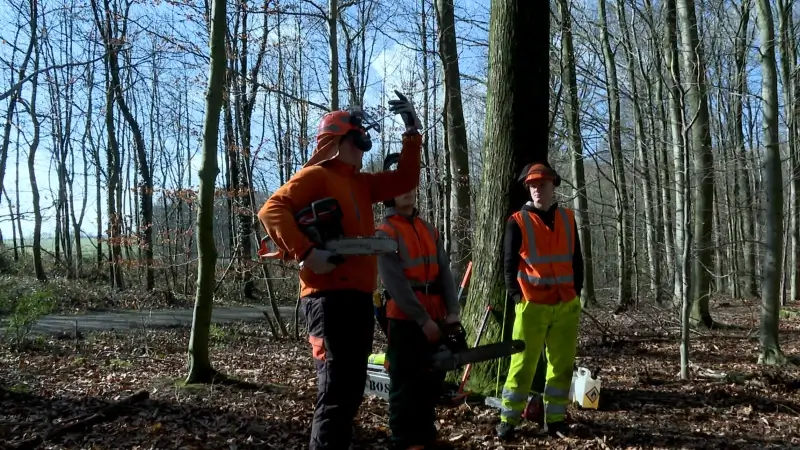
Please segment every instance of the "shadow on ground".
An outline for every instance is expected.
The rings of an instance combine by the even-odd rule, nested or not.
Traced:
[[[589,434],[600,440],[606,440],[606,444],[611,448],[629,448],[633,447],[641,449],[664,448],[740,449],[797,448],[800,443],[800,438],[790,439],[771,439],[751,436],[746,434],[734,435],[726,434],[722,436],[673,426],[651,426],[644,424],[635,424],[612,421],[595,422],[591,421],[582,421],[581,425],[587,429]]]
[[[750,394],[740,391],[733,392],[729,389],[709,389],[703,392],[680,392],[669,390],[647,390],[636,388],[627,390],[603,387],[603,392],[598,410],[610,412],[633,411],[641,411],[643,405],[656,406],[667,410],[681,410],[706,407],[715,408],[750,407],[755,411],[766,413],[774,413],[781,406],[786,408],[790,411],[800,411],[800,403],[784,400],[777,400]]]
[[[692,362],[701,366],[708,365],[731,364],[753,364],[757,362],[757,356],[743,352],[735,354],[727,353],[717,353],[711,350],[707,350],[693,349],[691,353]],[[637,347],[628,353],[640,359],[645,359],[659,362],[670,361],[674,361],[678,363],[676,351],[674,351],[657,348],[651,348]]]
[[[309,429],[305,405],[298,405],[296,411],[282,411],[278,414],[254,410],[252,414],[227,411],[225,407],[216,408],[199,405],[191,401],[175,401],[164,398],[151,398],[128,407],[126,412],[115,420],[99,424],[83,432],[71,434],[46,442],[47,446],[115,449],[136,447],[169,449],[180,448],[226,448],[251,449],[260,448],[300,449],[308,447]],[[44,434],[61,425],[52,422],[84,418],[98,412],[113,402],[93,397],[54,396],[50,398],[28,393],[12,392],[0,389],[0,449],[15,449],[21,441]],[[387,434],[356,428],[354,434],[356,449],[386,448]],[[228,388],[214,386],[221,396]],[[248,395],[244,390],[238,389],[239,394]],[[228,398],[235,399],[235,394],[227,394]]]

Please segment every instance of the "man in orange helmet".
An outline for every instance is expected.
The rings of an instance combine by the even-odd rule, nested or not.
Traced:
[[[521,177],[532,199],[508,219],[504,243],[505,282],[510,297],[516,304],[512,338],[525,341],[525,351],[512,355],[509,370],[502,393],[501,421],[496,430],[501,439],[510,440],[525,408],[543,346],[546,350],[547,372],[543,395],[545,428],[550,435],[568,431],[565,419],[576,351],[577,338],[581,306],[579,298],[583,282],[583,260],[573,210],[561,207],[554,199],[554,188],[560,185],[560,177],[547,163],[534,163],[524,169]]]
[[[456,283],[449,267],[450,262],[438,229],[417,215],[415,189],[384,202],[386,209],[384,218],[378,227],[377,234],[394,239],[398,244],[398,253],[378,256],[379,275],[387,293],[386,315],[388,344],[386,354],[390,379],[389,406],[389,420],[392,448],[400,450],[444,448],[435,441],[437,436],[435,407],[446,373],[430,370],[430,358],[443,337],[439,324],[454,325],[460,323]],[[396,153],[388,156],[384,164],[384,170],[389,170],[396,159]]]
[[[318,128],[316,149],[306,165],[271,196],[258,215],[272,241],[290,257],[301,263],[300,278],[302,302],[317,372],[318,390],[310,440],[310,450],[347,449],[350,444],[353,420],[362,401],[366,379],[367,361],[372,348],[374,324],[372,294],[377,286],[377,262],[375,256],[348,256],[342,264],[331,263],[332,253],[316,247],[299,228],[294,216],[315,201],[328,197],[336,198],[341,209],[343,234],[347,237],[374,235],[373,204],[412,190],[419,184],[421,139],[420,124],[413,106],[403,95],[395,91],[399,99],[389,101],[390,111],[401,116],[405,125],[400,161],[396,171],[371,174],[361,172],[363,154],[372,148],[363,112],[358,109],[331,112],[324,116]]]

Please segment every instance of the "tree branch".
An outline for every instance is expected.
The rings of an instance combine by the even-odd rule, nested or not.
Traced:
[[[83,62],[67,63],[51,66],[41,69],[36,70],[15,84],[11,86],[12,87],[0,95],[0,101],[4,100],[10,96],[23,85],[40,74],[48,72],[52,70],[56,70],[70,67],[83,66],[102,60],[105,56],[104,55],[92,60]]]

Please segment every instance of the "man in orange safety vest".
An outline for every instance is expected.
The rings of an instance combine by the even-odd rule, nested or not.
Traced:
[[[449,267],[450,262],[438,229],[418,216],[416,206],[416,189],[386,202],[385,216],[377,229],[377,234],[395,239],[398,243],[398,253],[378,256],[379,275],[387,293],[386,316],[388,320],[386,361],[390,378],[389,409],[389,425],[392,433],[391,442],[394,449],[420,449],[447,448],[436,440],[437,435],[435,407],[446,374],[429,369],[431,356],[443,336],[439,324],[450,325],[460,323],[456,283]],[[384,165],[384,170],[390,170],[398,155],[388,155]]]
[[[505,280],[508,293],[516,304],[512,338],[525,341],[525,351],[512,355],[508,375],[502,392],[501,421],[496,430],[501,439],[510,440],[525,408],[543,346],[546,350],[547,372],[543,395],[545,427],[551,435],[567,432],[566,411],[575,357],[581,305],[579,298],[583,282],[583,262],[573,210],[559,206],[554,200],[554,188],[560,184],[560,177],[547,163],[535,163],[525,168],[521,177],[532,199],[508,219],[504,247]]]

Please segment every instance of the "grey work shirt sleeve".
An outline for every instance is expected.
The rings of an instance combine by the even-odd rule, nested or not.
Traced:
[[[421,326],[425,324],[430,318],[412,289],[410,284],[404,274],[402,262],[398,254],[394,253],[387,253],[378,256],[378,268],[379,276],[385,288],[398,307],[411,319]],[[376,235],[384,237],[390,237],[385,233],[379,230]]]
[[[439,281],[442,287],[442,293],[446,308],[448,314],[460,314],[460,306],[458,300],[458,293],[454,277],[450,269],[450,258],[444,248],[442,239],[437,239],[437,261],[439,268]]]

